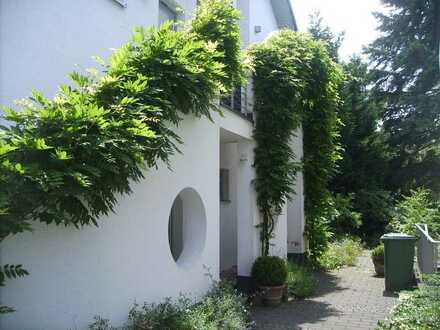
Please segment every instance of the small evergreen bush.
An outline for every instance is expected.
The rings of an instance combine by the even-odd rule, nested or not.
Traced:
[[[289,261],[288,266],[287,286],[289,295],[292,295],[298,298],[305,298],[313,295],[316,290],[317,282],[310,270],[305,267]]]
[[[252,269],[252,275],[257,284],[261,286],[280,286],[285,284],[287,277],[287,266],[285,260],[279,257],[273,256],[266,256],[260,257],[254,262]]]
[[[372,250],[371,254],[373,261],[383,264],[384,262],[384,245],[382,244],[380,245],[379,245]]]

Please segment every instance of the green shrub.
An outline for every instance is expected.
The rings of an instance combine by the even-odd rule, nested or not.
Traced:
[[[245,82],[244,58],[241,49],[241,40],[239,24],[236,23],[240,21],[240,12],[235,9],[231,4],[231,0],[224,1],[214,0],[205,0],[197,6],[195,18],[191,24],[192,30],[197,34],[198,38],[207,42],[216,44],[218,52],[218,61],[224,64],[224,69],[225,74],[222,80],[223,85],[229,90],[235,87],[239,86]],[[214,22],[213,17],[218,18]]]
[[[397,306],[392,311],[390,316],[386,322],[380,322],[376,330],[404,330],[408,329],[415,330],[435,330],[439,329],[440,321],[440,275],[435,275],[425,279],[425,281],[418,290],[401,294],[401,300]]]
[[[111,326],[109,321],[95,316],[95,322],[89,326],[89,330],[114,330],[119,329],[124,330],[217,330],[242,330],[248,328],[249,314],[249,309],[246,302],[246,298],[237,292],[230,283],[219,282],[214,284],[210,291],[198,302],[194,303],[189,298],[182,296],[176,300],[166,299],[162,302],[157,304],[147,304],[141,305],[135,304],[129,313],[127,323],[123,326],[119,328],[115,328]]]
[[[252,275],[257,284],[261,286],[279,286],[285,284],[287,277],[287,266],[285,260],[279,257],[273,256],[266,256],[260,257],[254,262],[252,269]]]
[[[423,189],[422,188],[417,190],[412,190],[410,195],[404,197],[401,201],[397,203],[395,215],[390,224],[389,229],[396,232],[400,232],[412,235],[416,235],[415,224],[427,224],[431,235],[435,239],[440,237],[440,202],[435,200],[429,190]]]
[[[382,244],[380,245],[379,245],[372,250],[371,255],[373,260],[382,264],[384,263],[384,245]]]
[[[191,305],[189,299],[181,297],[175,302],[168,298],[163,302],[156,304],[148,304],[146,303],[142,306],[135,304],[129,312],[128,321],[126,328],[131,330],[144,329],[159,330],[190,329],[186,317],[186,313]]]
[[[288,293],[298,298],[305,298],[313,295],[316,289],[317,284],[317,280],[313,276],[310,270],[305,267],[289,261],[288,266],[288,274],[286,283],[288,288]]]
[[[363,248],[359,239],[351,238],[348,237],[341,240],[334,242],[330,244],[328,250],[319,258],[318,262],[319,266],[326,270],[331,270],[339,268],[345,266],[352,266],[356,265],[358,257],[362,254]]]
[[[217,285],[215,285],[202,301],[191,308],[187,317],[190,330],[191,329],[216,330],[220,329],[225,330],[239,330],[246,329],[249,321],[249,309],[247,305],[246,297],[238,293],[233,287],[231,283],[226,282],[222,282]]]

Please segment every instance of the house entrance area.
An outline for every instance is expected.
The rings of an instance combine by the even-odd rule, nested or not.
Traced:
[[[237,275],[237,253],[238,245],[237,222],[237,184],[238,166],[240,161],[238,151],[238,143],[241,137],[226,130],[220,128],[220,161],[219,182],[220,214],[220,278],[225,279],[234,279]]]
[[[252,264],[258,255],[260,247],[259,234],[256,226],[259,222],[258,211],[256,205],[256,196],[253,185],[255,175],[253,166],[253,155],[255,143],[251,140],[220,127],[219,162],[219,196],[220,224],[219,263],[220,279],[237,279],[238,283],[247,281],[250,276]]]

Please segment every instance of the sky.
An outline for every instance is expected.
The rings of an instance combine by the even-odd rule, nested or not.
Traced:
[[[320,11],[325,23],[335,32],[345,31],[345,40],[340,50],[340,55],[343,60],[347,60],[351,55],[362,51],[362,46],[367,44],[374,40],[378,35],[376,29],[377,23],[372,13],[376,11],[382,12],[385,11],[385,7],[381,5],[380,0],[291,0],[298,26],[300,31],[306,31],[309,20],[309,16],[316,11]]]

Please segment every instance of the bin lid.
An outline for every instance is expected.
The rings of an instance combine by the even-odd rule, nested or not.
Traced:
[[[418,239],[414,236],[409,235],[402,233],[388,233],[386,234],[385,234],[379,239],[384,240],[415,240]]]

